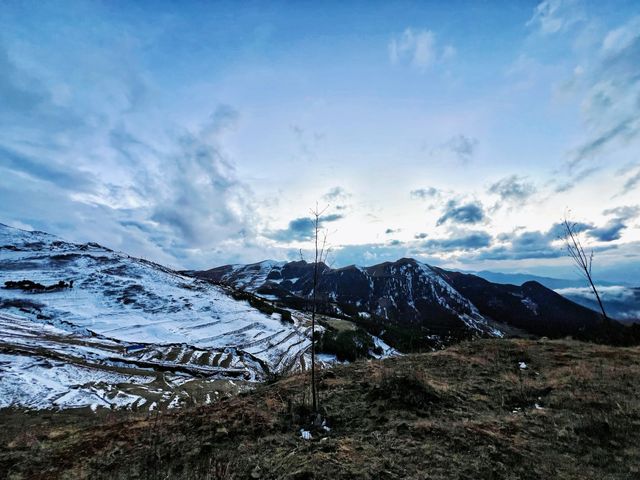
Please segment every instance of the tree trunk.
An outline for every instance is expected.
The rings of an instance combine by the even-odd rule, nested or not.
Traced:
[[[312,394],[312,400],[313,412],[316,413],[318,412],[316,384],[315,377],[315,320],[317,304],[316,300],[317,298],[316,292],[317,286],[318,255],[318,239],[319,217],[316,213],[315,222],[315,260],[314,264],[313,287],[312,323],[311,361],[311,372]]]
[[[590,276],[589,277],[589,281],[592,289],[595,295],[602,313],[605,322],[609,322],[609,319],[606,314],[605,311],[603,304],[601,300],[598,292]]]

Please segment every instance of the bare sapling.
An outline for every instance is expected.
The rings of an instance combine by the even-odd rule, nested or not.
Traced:
[[[579,237],[578,224],[569,220],[566,215],[562,223],[563,231],[561,238],[564,240],[567,251],[569,255],[573,260],[581,275],[586,278],[596,298],[605,322],[609,322],[609,318],[606,314],[605,309],[597,289],[594,283],[592,275],[592,266],[594,255],[593,249],[589,254],[585,252]]]

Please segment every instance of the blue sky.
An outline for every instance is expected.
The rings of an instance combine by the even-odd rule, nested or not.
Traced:
[[[632,281],[640,275],[640,7],[636,1],[592,2],[574,0],[524,2],[2,2],[0,21],[0,223],[44,230],[76,241],[94,241],[179,268],[204,268],[224,263],[293,258],[309,247],[309,207],[329,205],[326,221],[334,265],[367,264],[409,256],[446,267],[571,275],[571,265],[557,241],[557,224],[570,209],[571,218],[584,224],[583,241],[596,251],[597,274],[604,278]]]

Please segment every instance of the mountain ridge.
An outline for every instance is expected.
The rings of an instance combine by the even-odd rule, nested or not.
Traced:
[[[334,269],[321,264],[318,291],[322,310],[345,315],[376,331],[389,327],[414,328],[424,340],[436,336],[456,339],[478,336],[501,336],[516,331],[525,334],[559,337],[566,335],[576,335],[598,327],[602,322],[600,315],[563,297],[537,282],[526,282],[519,286],[494,283],[475,275],[451,271],[426,264],[412,258],[402,258],[394,262],[389,261],[369,266],[352,265]],[[200,278],[246,290],[270,299],[296,305],[303,309],[311,293],[313,264],[305,261],[281,262],[271,260],[245,265],[228,265],[191,273]],[[483,295],[490,297],[483,301]]]

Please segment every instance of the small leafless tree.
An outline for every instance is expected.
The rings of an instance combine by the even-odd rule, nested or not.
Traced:
[[[592,264],[594,256],[593,250],[587,255],[584,250],[579,237],[579,232],[577,227],[577,223],[570,221],[566,214],[563,223],[562,221],[563,232],[561,237],[565,244],[568,254],[573,260],[581,275],[585,277],[589,284],[596,298],[602,313],[605,322],[609,321],[599,294],[592,277]]]
[[[316,202],[316,207],[310,211],[313,219],[314,229],[314,241],[315,245],[314,252],[314,262],[312,296],[312,329],[311,352],[311,375],[312,397],[312,405],[314,414],[318,412],[318,399],[315,375],[315,353],[316,347],[315,324],[317,309],[317,292],[319,269],[319,263],[324,263],[328,252],[327,245],[327,230],[322,231],[322,239],[320,242],[320,221],[321,217],[327,209],[328,206],[320,210]]]

